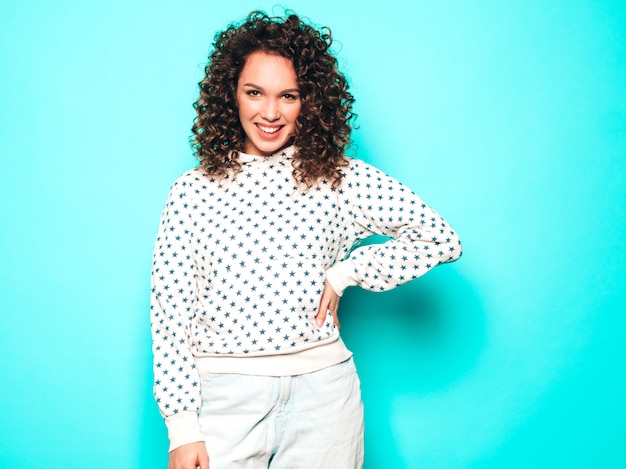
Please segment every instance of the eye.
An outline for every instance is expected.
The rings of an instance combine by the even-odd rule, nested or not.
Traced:
[[[299,99],[299,96],[295,94],[287,93],[283,95],[283,98],[290,101],[294,101]]]
[[[246,90],[246,95],[254,97],[260,96],[260,92],[257,90],[248,90],[247,92]]]

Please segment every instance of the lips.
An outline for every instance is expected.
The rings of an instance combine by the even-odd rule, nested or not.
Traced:
[[[283,126],[268,126],[259,124],[255,124],[258,129],[263,133],[261,134],[265,134],[269,136],[273,135],[277,133],[281,130]]]

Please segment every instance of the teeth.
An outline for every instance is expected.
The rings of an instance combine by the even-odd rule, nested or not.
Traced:
[[[267,127],[260,125],[257,124],[258,126],[263,132],[272,134],[280,130],[280,127]]]

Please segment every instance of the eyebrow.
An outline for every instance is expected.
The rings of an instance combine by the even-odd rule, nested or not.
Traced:
[[[245,83],[241,85],[244,87],[252,87],[264,91],[264,88],[260,86],[253,83]],[[291,93],[295,92],[299,93],[301,91],[297,88],[288,88],[290,89],[285,89],[280,91],[280,93],[286,93],[291,92]]]

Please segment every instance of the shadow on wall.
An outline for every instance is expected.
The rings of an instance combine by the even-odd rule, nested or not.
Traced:
[[[443,266],[414,281],[384,293],[375,293],[355,288],[348,289],[341,300],[340,316],[344,341],[353,352],[361,380],[366,418],[366,467],[402,467],[399,450],[394,440],[394,429],[391,424],[391,406],[397,396],[410,394],[416,398],[441,391],[455,384],[473,369],[485,345],[486,337],[486,322],[482,307],[473,286],[452,266]],[[420,425],[419,416],[415,415],[415,427]]]
[[[373,293],[357,288],[349,288],[342,298],[340,312],[343,339],[353,352],[361,380],[366,416],[366,468],[404,467],[391,422],[391,407],[395,397],[408,394],[419,396],[438,392],[458,382],[475,366],[486,341],[486,324],[481,305],[474,289],[453,265],[438,268],[419,279],[385,293]],[[151,394],[152,376],[149,336],[145,335],[141,350],[143,377],[140,400],[142,404],[137,416],[140,420],[138,461],[137,468],[167,467],[167,437],[165,427]],[[415,426],[420,425],[419,416],[415,415]]]

